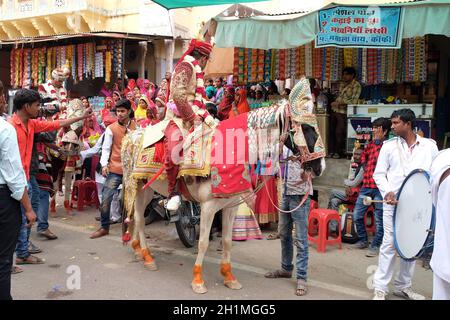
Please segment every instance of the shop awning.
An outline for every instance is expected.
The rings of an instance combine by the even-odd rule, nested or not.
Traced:
[[[318,11],[304,14],[299,17],[297,13],[293,16],[285,15],[277,17],[264,16],[236,19],[222,18],[216,17],[217,27],[215,33],[215,41],[217,47],[239,47],[259,49],[278,49],[295,48],[301,46],[314,40],[319,31],[318,18]],[[407,38],[432,34],[444,35],[450,38],[450,0],[429,0],[417,1],[398,3],[377,4],[385,6],[399,6],[403,7],[404,14],[403,19],[403,38]],[[325,7],[330,7],[336,5],[343,5],[340,3],[333,3]],[[358,5],[364,4],[358,1]],[[373,5],[372,2],[366,5]],[[344,5],[349,5],[347,1]]]
[[[232,4],[252,2],[256,2],[269,1],[267,0],[240,0],[236,1],[230,0],[154,0],[154,2],[168,9],[184,8],[188,7],[207,6],[215,5]]]
[[[0,44],[3,45],[29,44],[41,42],[52,41],[74,38],[98,37],[133,40],[140,41],[148,41],[158,39],[170,39],[173,37],[163,36],[157,36],[141,34],[129,33],[118,32],[98,31],[91,32],[68,34],[58,34],[46,36],[29,37],[25,37],[12,40],[0,40]]]

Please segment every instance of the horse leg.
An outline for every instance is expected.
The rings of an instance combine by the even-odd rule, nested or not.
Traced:
[[[64,176],[65,182],[64,206],[67,213],[69,213],[72,211],[71,204],[71,195],[73,172],[65,172]]]
[[[209,245],[209,236],[212,222],[217,211],[214,204],[213,200],[201,204],[200,234],[198,248],[198,252],[196,261],[193,270],[193,280],[191,286],[194,292],[199,294],[203,294],[207,292],[206,286],[202,277],[202,266],[203,260]]]
[[[56,213],[56,197],[59,190],[59,183],[60,185],[59,176],[59,172],[61,168],[61,161],[57,158],[53,158],[51,159],[52,171],[53,187],[55,191],[50,203],[50,213]]]
[[[134,252],[135,259],[138,261],[142,261],[143,259],[141,252],[142,249],[140,244],[139,233],[139,229],[136,223],[136,221],[134,217],[132,221],[130,221],[130,228],[132,229],[128,231],[130,231],[132,235],[132,239],[131,246]]]
[[[242,286],[236,279],[232,273],[231,268],[231,259],[232,237],[232,232],[234,219],[237,211],[238,207],[223,209],[222,218],[222,238],[223,250],[221,266],[220,271],[224,279],[224,285],[229,288],[234,290],[238,290],[242,288]]]
[[[144,228],[145,230],[145,222],[144,215],[146,206],[149,202],[153,196],[153,191],[149,187],[145,190],[141,190],[141,184],[139,184],[135,202],[135,211],[134,213],[135,225],[137,229],[137,233],[139,236],[139,244],[141,248],[140,253],[144,261],[144,265],[148,270],[155,271],[158,269],[156,264],[152,256],[151,256],[149,248],[147,246],[146,242]],[[139,248],[137,245],[135,249]]]

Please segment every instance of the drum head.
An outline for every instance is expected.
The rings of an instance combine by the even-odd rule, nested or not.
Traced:
[[[434,216],[431,192],[431,186],[428,174],[422,170],[414,170],[404,181],[397,197],[398,203],[394,212],[394,236],[396,248],[400,256],[404,259],[410,260],[418,257],[428,239],[429,235],[428,231],[432,226],[434,220]]]

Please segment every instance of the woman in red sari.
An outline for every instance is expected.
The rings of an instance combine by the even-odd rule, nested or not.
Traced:
[[[245,113],[250,111],[250,108],[247,99],[247,90],[243,88],[238,88],[238,89],[235,94],[233,104],[232,102],[232,107],[229,113],[229,118],[233,118],[240,114]]]
[[[224,90],[224,94],[223,98],[218,107],[218,114],[219,120],[227,120],[235,98],[235,88],[232,86],[225,86]]]

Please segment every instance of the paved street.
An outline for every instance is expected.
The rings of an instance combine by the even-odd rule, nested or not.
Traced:
[[[295,279],[266,279],[263,275],[266,271],[279,267],[280,247],[279,240],[254,240],[243,242],[233,242],[232,259],[235,275],[243,286],[243,290],[233,291],[222,285],[222,278],[219,272],[220,254],[216,249],[219,243],[217,237],[212,241],[204,265],[204,276],[209,292],[204,295],[195,295],[190,288],[192,269],[196,256],[194,248],[185,248],[177,237],[174,225],[166,225],[164,221],[158,221],[146,227],[147,239],[159,268],[156,272],[146,270],[141,263],[135,261],[130,246],[124,247],[120,240],[121,225],[112,226],[110,235],[96,240],[89,239],[89,234],[97,228],[98,224],[94,219],[97,213],[92,209],[68,217],[60,205],[57,216],[50,218],[51,230],[60,237],[52,241],[38,239],[34,230],[32,234],[32,241],[45,251],[38,255],[46,259],[46,263],[42,265],[30,265],[22,266],[25,272],[12,276],[12,292],[14,299],[202,299],[234,300],[251,299],[371,299],[371,292],[367,288],[366,281],[376,268],[377,258],[365,258],[364,251],[352,250],[345,243],[342,251],[333,246],[329,248],[326,254],[317,253],[315,247],[310,247],[310,267],[309,294],[305,297],[294,296],[295,286]],[[417,262],[414,280],[414,288],[429,299],[432,293],[432,272],[422,267],[422,262]],[[71,280],[73,271],[80,272],[80,289],[73,289]]]

